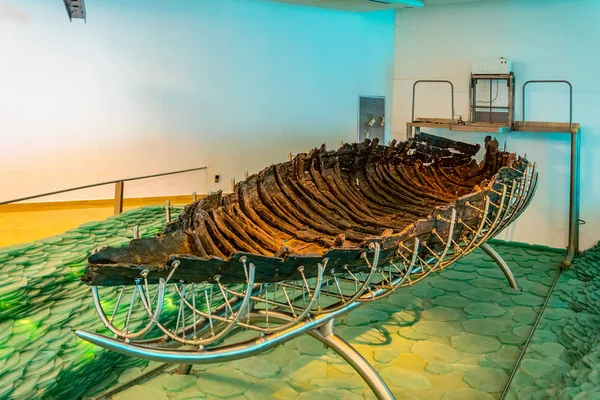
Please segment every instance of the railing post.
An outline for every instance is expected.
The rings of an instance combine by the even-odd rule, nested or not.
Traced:
[[[115,188],[114,209],[114,215],[118,215],[118,214],[122,213],[123,209],[124,183],[124,181],[118,181],[116,182],[115,183]]]
[[[171,222],[171,209],[170,200],[168,199],[167,198],[165,206],[166,216],[166,221],[167,223]]]

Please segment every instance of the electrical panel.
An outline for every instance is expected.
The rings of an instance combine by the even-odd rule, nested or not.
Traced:
[[[479,60],[472,63],[472,74],[477,75],[482,74],[486,75],[493,74],[510,74],[512,71],[512,61],[503,57],[499,57],[501,58]]]
[[[384,144],[385,140],[385,97],[375,96],[360,96],[359,102],[358,141],[360,142],[367,138],[372,139],[376,137],[380,139],[380,143]]]

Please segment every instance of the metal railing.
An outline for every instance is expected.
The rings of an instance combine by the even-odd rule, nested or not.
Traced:
[[[411,121],[414,122],[415,120],[415,104],[416,86],[421,83],[446,83],[450,85],[451,89],[451,124],[454,123],[455,110],[454,87],[453,83],[448,80],[416,80],[413,85],[412,102],[412,106]]]
[[[114,208],[114,215],[120,214],[123,210],[124,188],[126,182],[173,175],[202,170],[207,170],[207,166],[200,167],[163,173],[115,180],[92,184],[66,189],[40,194],[0,202],[0,205],[10,204],[24,201],[49,196],[80,190],[96,187],[114,184],[115,185]]]

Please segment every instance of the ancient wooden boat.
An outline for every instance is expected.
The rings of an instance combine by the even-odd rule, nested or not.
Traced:
[[[133,240],[127,248],[106,248],[91,256],[83,280],[89,285],[96,310],[111,336],[78,329],[77,336],[112,351],[156,361],[186,365],[181,371],[189,371],[189,364],[208,364],[251,357],[306,333],[321,341],[351,364],[381,400],[394,398],[387,386],[362,356],[334,332],[334,319],[366,303],[379,300],[442,269],[481,246],[491,255],[485,241],[495,236],[523,212],[531,200],[537,183],[535,168],[526,159],[498,150],[498,142],[488,137],[485,142],[485,155],[479,164],[474,158],[480,147],[421,133],[408,141],[381,147],[376,140],[344,145],[335,152],[321,147],[288,162],[271,166],[237,184],[233,194],[214,194],[187,206],[178,219],[168,224],[162,233],[153,238]],[[507,265],[497,262],[507,277],[512,276]],[[137,311],[142,317],[131,317]]]
[[[535,190],[537,176],[532,165],[525,159],[498,149],[498,142],[488,137],[485,141],[485,155],[479,164],[474,157],[481,147],[423,133],[407,141],[381,146],[376,140],[344,145],[336,151],[327,151],[324,146],[295,156],[291,161],[270,166],[236,184],[232,194],[212,194],[187,206],[179,218],[167,224],[163,232],[155,237],[133,240],[128,247],[103,249],[91,256],[83,281],[92,286],[132,285],[143,276],[149,283],[157,283],[161,278],[190,283],[242,283],[248,280],[248,265],[252,264],[255,272],[254,283],[293,281],[317,276],[321,264],[325,274],[356,274],[369,269],[367,258],[374,254],[374,243],[379,247],[377,263],[404,271],[411,265],[412,281],[419,280],[430,272],[446,267],[500,232],[526,208]]]

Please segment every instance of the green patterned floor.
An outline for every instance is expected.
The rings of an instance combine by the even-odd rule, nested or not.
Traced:
[[[398,399],[490,399],[499,397],[553,282],[563,255],[552,250],[493,244],[509,264],[525,290],[521,293],[509,288],[500,270],[484,253],[478,250],[449,269],[374,304],[367,305],[337,321],[336,331],[360,350],[382,375]],[[164,223],[164,208],[150,207],[132,211],[99,223],[91,223],[62,235],[28,245],[0,249],[0,273],[9,277],[0,283],[0,399],[74,399],[97,394],[146,372],[156,365],[108,352],[77,339],[71,330],[78,328],[102,332],[102,327],[94,311],[88,288],[77,281],[90,251],[101,246],[122,244],[130,240],[133,226],[139,224],[144,237],[160,230]],[[116,395],[114,399],[193,399],[197,398],[266,399],[370,399],[375,398],[357,374],[335,354],[310,337],[302,337],[252,359],[211,366],[196,366],[191,376],[183,377],[164,374]],[[589,365],[594,364],[598,342],[598,298],[590,291],[592,279],[580,275],[577,269],[562,276],[560,290],[552,301],[547,323],[542,323],[528,355],[514,381],[515,399],[552,398],[559,393],[569,399],[574,397],[586,383],[593,384],[598,375]],[[556,369],[548,370],[548,365],[566,370],[563,381],[556,381]],[[586,262],[597,266],[585,270],[597,277],[598,263],[594,257]],[[577,313],[566,309],[570,306],[586,309]],[[590,299],[596,298],[596,307],[589,311]],[[115,291],[108,294],[107,302],[114,301]],[[142,322],[140,311],[132,320]]]
[[[508,393],[506,399],[553,399],[600,400],[600,244],[578,255],[573,268],[563,272],[549,302]]]
[[[139,225],[141,236],[151,236],[161,230],[165,223],[165,207],[147,207],[134,210],[103,221],[86,224],[67,233],[29,244],[0,248],[0,352],[0,399],[74,399],[103,390],[115,382],[119,373],[131,367],[145,367],[149,362],[129,358],[105,351],[79,339],[73,333],[74,329],[104,330],[92,305],[89,288],[78,280],[84,270],[87,258],[91,251],[106,245],[121,245],[131,241],[133,226]],[[141,309],[131,318],[134,323],[143,317]],[[104,293],[109,301],[115,298],[116,290]],[[182,210],[174,209],[174,215]]]

